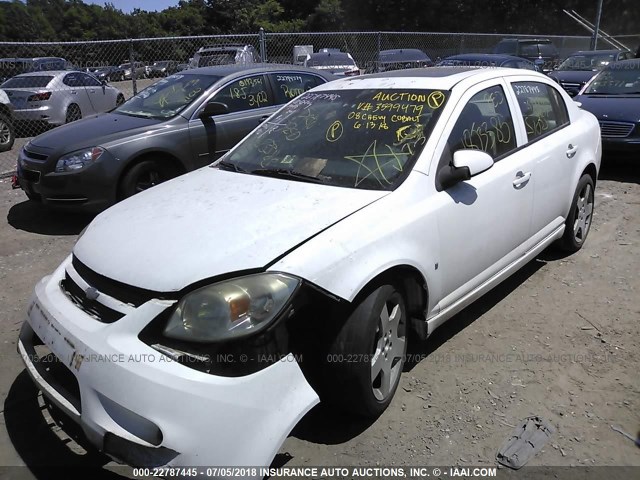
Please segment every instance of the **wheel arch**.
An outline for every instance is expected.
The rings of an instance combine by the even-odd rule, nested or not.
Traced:
[[[383,284],[392,283],[401,288],[407,302],[406,306],[412,327],[421,338],[426,338],[427,334],[426,313],[428,309],[429,292],[427,280],[421,271],[412,265],[400,263],[389,267],[378,273],[367,281],[354,297],[352,304],[356,305],[374,289]]]
[[[7,116],[10,121],[13,121],[13,113],[11,109],[6,105],[2,103],[0,103],[0,114]]]
[[[592,178],[595,188],[597,181],[597,176],[598,174],[597,169],[594,163],[589,163],[584,169],[580,175],[581,178],[584,174],[589,174]]]
[[[155,150],[157,151],[146,151],[140,153],[128,161],[119,172],[117,181],[115,186],[116,190],[116,197],[121,199],[121,194],[120,190],[122,181],[126,174],[136,165],[147,160],[161,160],[165,165],[169,165],[174,177],[181,175],[187,172],[187,168],[179,158],[168,152]]]

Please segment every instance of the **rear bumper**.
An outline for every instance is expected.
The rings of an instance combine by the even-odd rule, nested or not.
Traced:
[[[61,125],[65,123],[65,120],[61,114],[53,110],[49,105],[36,108],[18,109],[14,110],[14,117],[16,122],[41,122],[53,125]]]
[[[119,460],[134,465],[159,466],[268,466],[292,428],[319,400],[294,360],[274,364],[251,375],[232,378],[209,375],[173,362],[139,340],[136,335],[173,302],[151,300],[114,323],[104,325],[77,308],[59,288],[69,259],[37,285],[19,338],[18,349],[32,379],[50,401],[81,427],[89,441],[98,449]],[[40,340],[63,369],[63,374],[51,379],[34,352]]]

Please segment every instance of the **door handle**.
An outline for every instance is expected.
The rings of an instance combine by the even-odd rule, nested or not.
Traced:
[[[576,146],[574,146],[571,144],[569,144],[567,148],[566,155],[568,158],[572,158],[577,152],[578,148],[577,144]]]
[[[268,118],[269,118],[270,115],[266,115],[261,117],[260,117],[258,121],[258,123],[262,123],[263,122]]]
[[[512,181],[513,185],[516,189],[523,187],[527,184],[531,177],[531,172],[524,173],[520,171],[516,174],[516,178]]]

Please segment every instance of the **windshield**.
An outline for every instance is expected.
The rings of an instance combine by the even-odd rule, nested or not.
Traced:
[[[159,81],[139,93],[114,110],[114,112],[132,116],[165,119],[176,115],[195,100],[200,97],[202,93],[221,78],[220,76],[187,74],[176,74]]]
[[[604,54],[602,55],[580,55],[570,56],[560,64],[558,70],[583,71],[601,70],[611,62],[614,61],[614,54]]]
[[[367,89],[314,92],[310,92],[298,97],[263,124],[235,149],[225,156],[219,166],[243,172],[264,175],[278,174],[286,178],[344,187],[379,190],[392,190],[405,178],[425,144],[449,95],[448,91],[417,90]]]
[[[584,94],[611,94],[615,95],[634,94],[640,94],[640,63],[630,64],[613,64],[620,68],[609,67],[598,74],[589,85]]]
[[[53,76],[27,76],[23,77],[15,77],[11,78],[2,84],[2,88],[44,88],[53,80]]]

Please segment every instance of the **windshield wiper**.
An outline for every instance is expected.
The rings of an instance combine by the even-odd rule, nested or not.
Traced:
[[[151,114],[141,113],[136,113],[127,111],[117,110],[116,113],[120,113],[121,114],[138,118],[144,118],[148,119],[150,118],[157,119],[162,117],[158,117]]]
[[[325,183],[322,179],[309,175],[292,170],[287,169],[283,168],[276,168],[274,169],[259,169],[253,170],[247,173],[257,175],[278,178],[285,178],[300,181],[323,184]]]
[[[244,169],[233,163],[223,160],[212,166],[223,170],[230,171],[234,171],[240,173],[249,173]]]

